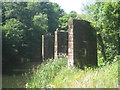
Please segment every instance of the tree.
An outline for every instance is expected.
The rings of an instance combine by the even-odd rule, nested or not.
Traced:
[[[68,20],[71,19],[75,19],[77,17],[77,13],[75,11],[71,11],[69,14],[65,14],[61,17],[59,19],[59,24],[58,28],[61,30],[67,30],[68,28]]]
[[[46,14],[40,14],[42,13],[39,14],[34,16],[33,20],[34,24],[35,27],[37,32],[35,33],[39,35],[36,36],[44,34],[48,31],[48,19]],[[39,33],[38,34],[38,32],[39,32]]]
[[[77,13],[75,11],[71,11],[69,14],[69,17],[73,19],[77,17]]]
[[[65,15],[59,18],[59,27],[58,25],[59,30],[67,30],[68,28],[68,22],[69,18],[70,18],[68,14],[65,14]]]
[[[31,18],[32,20],[32,14],[30,10],[26,8],[27,6],[27,2],[6,2],[4,3],[3,4],[3,9],[5,14],[5,18],[7,19],[14,18],[18,20],[26,25],[26,29],[27,29],[31,27],[31,22],[32,24],[31,20],[32,22]]]
[[[41,49],[41,35],[49,33],[54,34],[54,32],[58,26],[59,22],[58,21],[59,17],[63,16],[64,12],[63,9],[61,9],[59,5],[55,3],[45,2],[8,2],[4,2],[3,5],[2,9],[2,13],[3,37],[3,47],[2,47],[4,51],[3,54],[4,63],[9,63],[9,61],[13,62],[17,62],[20,63],[21,59],[24,63],[27,60],[31,61],[35,61],[36,59],[40,61],[41,53],[40,55]]]
[[[40,3],[36,2],[38,3],[28,3],[28,4],[27,8],[32,11],[33,11],[34,14],[40,13],[45,14],[47,15],[48,21],[48,32],[52,34],[54,34],[54,32],[58,26],[58,18],[61,17],[64,12],[61,8],[60,10],[60,6],[56,3],[46,2],[38,2]]]
[[[119,49],[119,45],[120,47],[119,42],[120,42],[119,40],[120,36],[119,38],[120,31],[119,33],[120,27],[119,28],[120,22],[120,2],[97,2],[95,3],[85,7],[85,9],[88,16],[89,13],[90,18],[88,19],[92,19],[93,23],[93,25],[96,29],[98,34],[102,34],[101,35],[103,39],[105,51],[104,50],[105,54],[106,52],[107,60],[111,60],[119,51],[120,53]]]
[[[14,60],[16,60],[16,62],[20,62],[20,59],[23,54],[24,57],[24,50],[21,48],[24,47],[23,39],[24,37],[24,33],[23,29],[24,25],[19,21],[13,18],[13,19],[6,20],[6,24],[2,27],[3,44],[2,42],[3,46],[3,63],[8,62],[9,64],[14,63]]]
[[[41,52],[42,48],[42,43],[41,45],[42,42],[41,41],[42,37],[41,39],[42,35],[49,33],[48,32],[48,19],[46,14],[40,14],[42,13],[35,15],[33,19],[34,26],[33,35],[34,36],[33,39],[33,52],[32,56],[33,54],[33,59],[35,60],[39,60],[42,56],[41,55],[42,50]]]

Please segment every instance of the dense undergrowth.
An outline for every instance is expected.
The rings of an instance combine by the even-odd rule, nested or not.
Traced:
[[[96,68],[90,67],[84,67],[84,70],[78,69],[77,67],[71,68],[73,69],[68,69],[67,66],[67,59],[65,58],[60,58],[62,59],[48,61],[43,63],[36,69],[31,77],[29,82],[27,83],[26,88],[117,88],[118,86],[118,61],[115,61],[109,64],[108,62],[106,65],[97,67]]]

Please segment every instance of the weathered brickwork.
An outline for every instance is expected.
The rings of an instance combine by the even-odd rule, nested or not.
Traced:
[[[55,36],[54,45],[54,57],[55,59],[59,57],[61,55],[67,55],[68,53],[68,32],[62,31],[55,31],[55,33],[54,38]]]
[[[44,60],[53,58],[54,54],[54,36],[50,35],[42,35],[42,58],[43,62]]]
[[[70,68],[74,66],[74,65],[77,66],[83,67],[86,66],[93,65],[97,65],[97,47],[96,38],[96,34],[95,30],[91,27],[89,22],[83,20],[79,20],[73,19],[74,20],[69,20],[69,31],[68,46],[68,67]]]

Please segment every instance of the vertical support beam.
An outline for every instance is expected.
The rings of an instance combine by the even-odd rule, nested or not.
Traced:
[[[97,49],[96,34],[95,30],[91,27],[89,22],[83,20],[79,20],[73,19],[74,20],[69,20],[69,36],[68,43],[69,41],[68,46],[68,68],[70,68],[74,66],[74,65],[77,66],[84,68],[82,67],[86,66],[97,65]]]
[[[69,28],[68,41],[68,68],[72,68],[74,65],[74,41],[73,38],[74,40],[73,35],[74,35],[73,30],[73,22],[71,21],[69,21]]]
[[[67,50],[68,46],[68,32],[66,32],[62,30],[60,31],[55,31],[55,38],[54,42],[55,40],[54,45],[54,59],[58,58],[59,56],[68,55],[68,48]]]
[[[57,31],[55,31],[54,36],[55,37],[54,40],[54,59],[57,59],[58,57],[57,58],[58,54],[58,38]]]
[[[54,36],[50,35],[42,35],[42,58],[43,62],[44,60],[53,58],[54,54]]]

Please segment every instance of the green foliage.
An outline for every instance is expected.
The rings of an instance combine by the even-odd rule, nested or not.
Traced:
[[[15,19],[10,19],[6,21],[6,26],[5,24],[2,28],[4,33],[5,33],[5,37],[11,40],[14,40],[16,42],[20,42],[22,40],[23,36],[23,24]]]
[[[59,19],[60,15],[61,17],[64,12],[61,8],[60,10],[60,6],[56,3],[44,2],[38,2],[40,3],[36,2],[38,3],[34,2],[36,3],[31,2],[33,3],[28,3],[28,4],[27,8],[33,12],[34,14],[39,13],[46,14],[48,19],[48,32],[54,34],[54,31],[57,29],[58,25],[58,17]]]
[[[71,11],[69,14],[65,14],[59,18],[59,25],[58,26],[59,30],[68,30],[68,20],[71,19],[75,19],[77,17],[77,13],[75,11]]]
[[[41,30],[38,31],[42,32],[40,34],[47,32],[48,26],[48,22],[47,15],[39,14],[37,15],[35,15],[33,19],[33,20],[35,27],[36,27]]]
[[[77,17],[77,13],[75,11],[71,11],[69,14],[69,17],[73,19],[75,19]]]
[[[59,29],[62,30],[67,30],[68,28],[68,21],[70,17],[69,18],[69,14],[68,16],[67,14],[59,18]]]
[[[95,68],[91,67],[84,67],[84,70],[78,69],[80,68],[75,67],[71,69],[69,69],[65,66],[67,66],[67,60],[63,58],[64,59],[59,59],[54,61],[50,61],[43,63],[39,66],[37,70],[36,69],[31,77],[30,82],[28,82],[28,86],[25,88],[117,88],[118,82],[118,61],[114,61],[112,64],[108,63],[104,66],[100,66]]]
[[[97,34],[101,34],[101,35],[103,39],[104,46],[107,59],[106,62],[107,60],[111,60],[113,59],[115,55],[119,54],[119,46],[120,46],[119,42],[120,42],[119,40],[120,36],[119,38],[120,32],[119,33],[120,27],[119,28],[120,21],[119,19],[120,15],[120,2],[97,2],[90,5],[86,6],[85,6],[84,10],[86,10],[85,12],[87,17],[88,17],[87,19],[92,22],[93,26],[96,28],[97,32]],[[100,44],[98,44],[98,50],[101,50]]]
[[[3,38],[3,54],[5,59],[12,59],[11,62],[15,59],[19,59],[20,58],[20,54],[22,54],[23,56],[21,49],[23,45],[24,31],[23,32],[24,25],[19,21],[15,19],[8,19],[10,20],[6,20],[6,24],[2,27],[2,31],[3,35],[2,34]],[[17,58],[16,56],[17,54]],[[4,61],[3,62],[4,64]]]
[[[39,66],[37,70],[36,69],[31,77],[30,82],[28,82],[28,86],[25,88],[43,88],[47,87],[46,84],[47,86],[49,82],[54,78],[56,77],[54,76],[58,75],[56,74],[60,72],[61,68],[66,67],[67,60],[65,59],[60,59],[56,60],[55,61],[53,60],[45,62],[44,62]]]
[[[27,4],[26,2],[7,2],[3,3],[3,6],[5,15],[5,19],[15,18],[26,25],[27,28],[29,28],[31,24],[31,19],[32,15],[30,10],[26,8]]]
[[[41,35],[44,34],[51,33],[52,35],[58,26],[58,19],[64,12],[60,7],[59,5],[55,3],[45,2],[3,2],[2,5],[2,16],[3,34],[3,51],[4,49],[3,58],[3,62],[5,58],[6,60],[4,61],[9,63],[9,60],[17,62],[16,58],[20,59],[18,60],[19,62],[22,58],[23,61],[27,59],[32,60],[34,61],[36,57],[35,56],[37,52],[40,61],[41,55]],[[10,55],[13,53],[15,55]],[[12,56],[14,58],[11,60]],[[9,57],[7,56],[8,54],[9,56]],[[12,64],[11,66],[13,66]],[[19,52],[21,53],[18,53]]]
[[[52,88],[117,88],[118,82],[117,83],[118,79],[117,69],[118,67],[118,62],[116,62],[110,65],[104,66],[106,67],[96,68],[96,69],[88,67],[88,69],[86,66],[84,71],[83,71],[76,68],[74,68],[70,70],[66,69],[67,68],[62,69],[60,73],[54,78],[56,79],[54,79],[49,83],[51,84],[55,87]]]
[[[34,37],[34,41],[41,43],[39,42],[42,34],[48,33],[48,19],[46,14],[40,14],[42,13],[36,15],[35,14],[33,19],[34,27],[33,34],[35,38]]]

